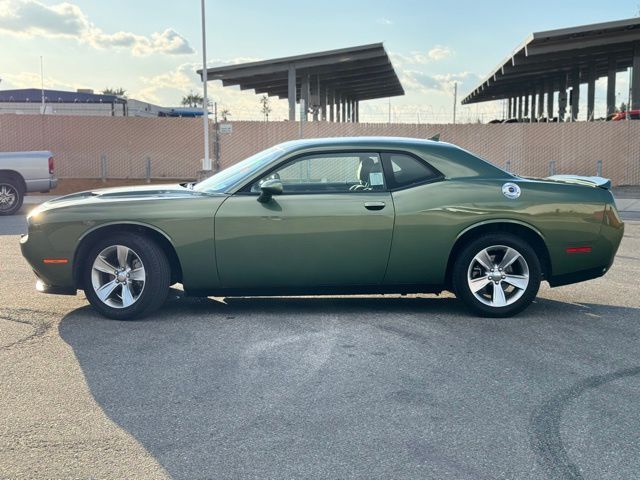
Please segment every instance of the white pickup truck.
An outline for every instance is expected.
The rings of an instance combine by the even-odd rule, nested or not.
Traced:
[[[29,152],[0,152],[0,215],[11,215],[17,212],[22,205],[25,193],[30,192],[47,192],[57,186],[57,180],[54,175],[54,159],[52,153],[48,151],[31,151]]]

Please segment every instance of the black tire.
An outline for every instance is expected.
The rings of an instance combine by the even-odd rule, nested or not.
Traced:
[[[530,305],[537,295],[541,281],[541,265],[535,250],[525,241],[514,235],[506,233],[494,233],[482,237],[469,243],[463,248],[455,262],[452,273],[452,280],[454,292],[472,312],[485,317],[510,317],[520,312]],[[519,253],[524,262],[520,258],[503,271],[483,269],[479,261],[474,260],[484,249],[488,249],[489,257],[492,261],[491,268],[497,267],[506,254],[507,249],[512,249]],[[503,279],[518,280],[526,276],[528,273],[528,282],[525,288],[517,288]],[[478,286],[488,283],[484,287],[478,290],[476,297],[469,284],[469,278],[477,281]],[[494,288],[502,288],[503,294],[498,296]]]
[[[86,297],[94,308],[105,317],[118,320],[130,320],[143,317],[153,312],[163,305],[168,295],[171,276],[170,264],[163,250],[152,240],[140,234],[122,232],[108,235],[97,241],[89,247],[81,260],[82,264],[81,278]],[[131,250],[128,258],[133,258],[134,266],[143,266],[144,285],[141,289],[139,281],[126,279],[130,283],[131,289],[138,288],[138,295],[131,305],[124,306],[124,285],[118,285],[106,302],[110,301],[111,305],[106,303],[99,297],[94,286],[94,280],[108,282],[112,276],[114,281],[118,280],[117,275],[98,272],[94,272],[94,263],[101,252],[110,251],[117,246],[123,246]],[[112,306],[118,302],[118,288],[120,288],[121,307]],[[115,262],[112,258],[109,264],[117,264],[117,257]]]
[[[0,216],[13,215],[19,211],[24,201],[24,191],[22,186],[16,179],[9,177],[0,177]]]

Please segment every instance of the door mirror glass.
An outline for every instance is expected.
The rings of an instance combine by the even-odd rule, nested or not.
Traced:
[[[262,203],[266,203],[271,200],[273,195],[283,194],[283,186],[282,182],[278,179],[270,179],[263,182],[260,186],[261,192],[257,200]]]

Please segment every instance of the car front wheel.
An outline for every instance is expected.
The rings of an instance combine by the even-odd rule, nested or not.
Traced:
[[[158,245],[146,237],[137,234],[121,233],[108,236],[94,243],[89,249],[85,257],[82,277],[85,294],[93,307],[103,315],[109,318],[121,320],[128,320],[147,315],[160,307],[167,298],[170,284],[170,267],[165,254]]]
[[[511,234],[491,234],[472,242],[465,247],[454,264],[453,283],[455,293],[470,309],[481,316],[494,317],[507,317],[517,314],[528,306],[536,296],[541,282],[541,266],[535,250],[526,242]]]

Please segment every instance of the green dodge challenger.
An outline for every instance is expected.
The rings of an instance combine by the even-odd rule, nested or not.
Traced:
[[[187,296],[224,296],[407,293],[454,292],[476,315],[506,317],[520,312],[534,300],[543,279],[553,287],[600,277],[610,268],[625,229],[615,206],[608,180],[598,177],[556,176],[541,180],[517,177],[452,144],[418,139],[377,137],[298,140],[277,145],[228,168],[199,183],[95,190],[65,196],[39,206],[28,215],[28,234],[21,238],[22,252],[36,274],[38,291],[73,295],[81,288],[94,308],[111,319],[130,319],[151,313],[162,305],[172,284],[181,283]]]

